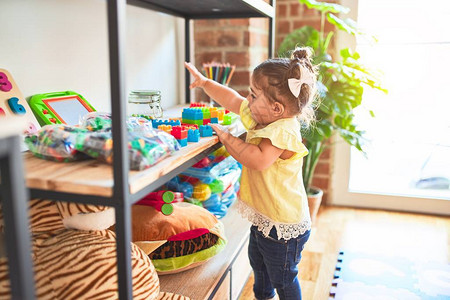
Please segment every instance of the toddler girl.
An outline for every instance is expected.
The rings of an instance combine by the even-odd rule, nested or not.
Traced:
[[[184,63],[194,78],[190,88],[200,87],[213,99],[227,109],[240,115],[243,125],[248,131],[245,142],[223,130],[219,126],[211,125],[230,154],[243,165],[241,180],[240,199],[238,203],[239,211],[253,224],[251,228],[248,253],[254,273],[254,294],[257,299],[270,299],[275,297],[275,288],[281,299],[301,299],[301,292],[297,274],[302,250],[309,237],[311,224],[306,193],[302,179],[302,170],[303,158],[308,152],[302,141],[298,117],[309,119],[313,114],[311,103],[315,93],[316,79],[315,71],[311,63],[309,48],[296,48],[293,53],[291,59],[284,58],[268,59],[255,68],[251,78],[250,93],[246,100],[235,91],[203,76],[191,63]]]

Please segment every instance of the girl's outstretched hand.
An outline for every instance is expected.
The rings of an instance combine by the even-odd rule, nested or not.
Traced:
[[[203,88],[207,80],[207,78],[200,73],[193,64],[189,62],[185,62],[184,64],[185,66],[193,77],[194,79],[194,81],[190,84],[189,89],[196,88],[196,87]]]
[[[216,124],[209,124],[216,133],[219,138],[220,141],[223,142],[225,137],[228,132],[227,128],[223,126]]]

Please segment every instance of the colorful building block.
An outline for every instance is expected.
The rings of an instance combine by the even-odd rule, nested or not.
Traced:
[[[194,124],[184,124],[183,122],[182,126],[186,127],[186,129],[199,129],[198,125]]]
[[[163,125],[169,125],[173,127],[174,126],[180,126],[181,124],[182,123],[178,120],[167,120],[157,119],[153,119],[152,121],[152,125],[154,129],[158,128],[158,126]]]
[[[229,114],[225,114],[223,120],[223,125],[230,125],[236,121],[237,117],[237,115],[233,113],[227,113]]]
[[[218,108],[216,107],[211,107],[210,110],[210,114],[211,118],[219,116],[218,115]]]
[[[177,140],[179,143],[181,147],[186,147],[188,142],[188,139],[186,138],[184,139],[177,139]]]
[[[201,108],[201,110],[203,114],[203,119],[210,119],[211,117],[210,108],[204,107],[205,108]]]
[[[204,103],[191,103],[190,105],[191,109],[193,107],[206,107],[208,106]]]
[[[162,130],[170,134],[171,134],[172,128],[172,126],[170,125],[159,125],[158,128],[160,130]]]
[[[219,121],[223,121],[223,117],[225,113],[226,112],[222,109],[221,109],[217,111],[218,116],[217,116],[219,120]]]
[[[188,142],[199,142],[200,137],[200,133],[198,129],[188,129],[188,136],[187,138]]]
[[[187,139],[187,129],[185,127],[181,126],[173,126],[172,129],[171,134],[178,140]]]
[[[192,124],[203,125],[203,115],[202,111],[198,108],[184,108],[182,114],[182,122],[188,124]]]
[[[202,125],[199,130],[200,132],[200,136],[203,137],[208,137],[212,136],[212,127],[208,125]]]

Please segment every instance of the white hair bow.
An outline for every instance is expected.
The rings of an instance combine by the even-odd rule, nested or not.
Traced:
[[[288,81],[289,88],[292,94],[296,97],[298,97],[300,93],[302,85],[307,84],[312,88],[314,84],[315,80],[314,79],[314,75],[308,70],[304,67],[300,65],[299,67],[300,69],[300,79],[294,78],[289,78]]]

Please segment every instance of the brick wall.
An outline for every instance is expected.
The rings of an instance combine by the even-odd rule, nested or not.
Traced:
[[[200,69],[203,63],[212,61],[225,62],[236,65],[236,70],[229,85],[243,96],[247,96],[251,73],[254,67],[268,58],[268,19],[253,18],[251,19],[235,19],[201,20],[194,21],[194,47],[195,59],[194,64]],[[320,14],[316,11],[310,10],[296,0],[277,0],[275,34],[275,57],[279,45],[287,34],[297,28],[307,25],[320,29]],[[328,149],[323,153],[317,167],[313,181],[314,185],[324,190],[324,201],[327,200],[330,189],[330,174],[332,167],[331,153],[333,149]],[[194,101],[208,101],[209,97],[201,91],[196,89]],[[325,28],[330,28],[328,23]]]
[[[251,72],[258,64],[268,58],[268,20],[261,18],[253,18],[251,19],[230,19],[208,20],[198,20],[194,21],[194,41],[195,65],[200,69],[203,63],[214,61],[219,62],[228,62],[232,65],[236,65],[236,69],[230,81],[229,86],[237,91],[243,96],[247,96]],[[197,89],[194,100],[199,101],[207,101],[208,97],[201,91]]]
[[[277,54],[277,49],[287,34],[297,29],[308,25],[320,30],[320,14],[318,11],[308,9],[305,5],[301,4],[296,0],[277,0],[276,15],[275,52]],[[321,188],[324,192],[323,201],[326,202],[331,191],[331,184],[332,158],[332,154],[333,148],[327,148],[321,156],[315,171],[312,184],[317,187]],[[329,31],[332,27],[327,21],[325,24],[325,31]],[[331,0],[327,0],[327,2],[338,2]]]

